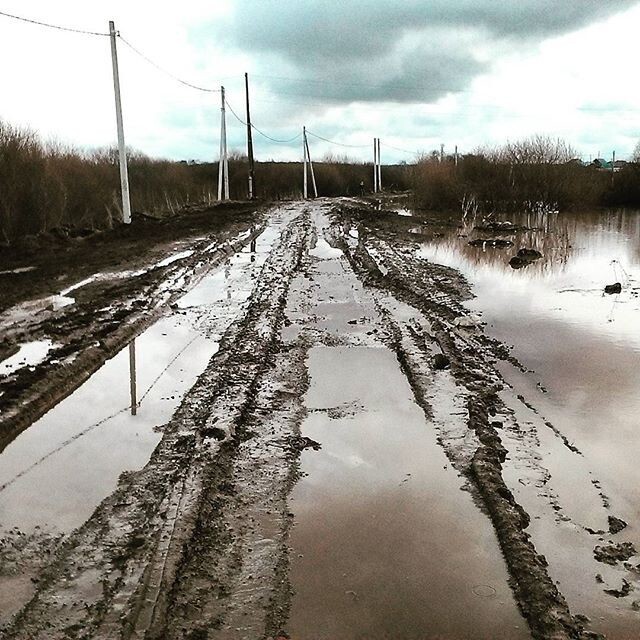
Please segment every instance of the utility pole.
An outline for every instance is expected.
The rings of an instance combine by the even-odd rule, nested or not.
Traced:
[[[459,160],[458,151],[458,147],[459,146],[455,145],[454,156],[454,163],[456,168],[458,165],[458,158]]]
[[[616,154],[615,149],[612,154],[612,173],[611,175],[612,183],[614,182],[615,166],[615,160]]]
[[[381,175],[381,147],[380,138],[377,138],[377,176],[378,190],[382,192]]]
[[[218,200],[229,200],[229,195],[228,161],[227,152],[226,125],[225,94],[225,88],[221,85],[221,124],[220,147],[218,178]]]
[[[137,414],[137,390],[136,367],[136,361],[135,338],[129,343],[129,355],[130,377],[130,398],[131,404],[130,409],[132,417]]]
[[[318,196],[317,188],[313,166],[313,164],[310,157],[310,153],[309,149],[308,140],[306,136],[306,132],[305,131],[304,141],[306,149],[306,155],[310,172],[314,193],[314,197],[317,198]]]
[[[377,160],[377,138],[374,138],[373,143],[373,192],[377,194],[378,188],[378,183]]]
[[[109,21],[109,30],[111,45],[111,51],[115,100],[117,131],[119,156],[119,164],[121,185],[123,221],[126,225],[131,223],[131,212],[128,173],[127,159],[125,143],[121,99],[119,73],[116,41],[117,33],[115,29],[115,25],[113,21]]]
[[[444,162],[444,144],[441,144],[440,147],[440,163]]]
[[[253,200],[256,196],[255,187],[255,171],[252,136],[252,130],[250,114],[249,94],[248,73],[245,73],[246,108],[247,130],[247,136],[248,158],[249,165],[248,190],[249,200]]]
[[[307,176],[307,155],[306,132],[306,128],[307,127],[303,126],[303,180],[303,198],[307,199],[308,195]]]

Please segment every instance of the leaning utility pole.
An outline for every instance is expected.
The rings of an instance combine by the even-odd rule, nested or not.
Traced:
[[[250,201],[256,198],[255,184],[255,171],[252,136],[252,130],[250,114],[249,94],[248,73],[245,73],[246,106],[247,132],[248,161],[249,163],[248,190],[248,195]]]
[[[110,36],[115,102],[119,158],[119,163],[121,184],[122,204],[123,222],[127,224],[131,223],[131,212],[128,173],[127,159],[125,143],[121,99],[119,73],[116,42],[117,33],[113,21],[109,21],[109,32]]]
[[[303,126],[303,137],[302,135],[303,143],[303,198],[307,199],[308,195],[307,174],[307,155],[306,132],[306,128],[307,127]]]
[[[312,161],[310,157],[310,153],[307,136],[305,131],[304,141],[306,149],[306,155],[310,172],[314,193],[314,197],[317,198],[318,196],[317,188],[313,166]]]
[[[218,173],[218,200],[229,200],[229,195],[228,161],[227,152],[226,125],[225,94],[225,88],[221,85],[221,122],[220,151]]]

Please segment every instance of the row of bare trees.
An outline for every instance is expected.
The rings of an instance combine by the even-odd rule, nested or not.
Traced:
[[[522,211],[559,210],[610,205],[640,206],[640,174],[637,166],[632,163],[615,175],[583,164],[578,158],[575,150],[563,140],[540,135],[492,148],[481,148],[459,159],[457,165],[451,157],[442,162],[433,154],[420,160],[414,168],[413,187],[417,206],[432,209],[446,209],[455,210],[473,203],[476,209],[485,213],[493,211]]]

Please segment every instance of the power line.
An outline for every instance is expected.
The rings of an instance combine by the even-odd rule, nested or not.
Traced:
[[[104,32],[100,32],[78,29],[44,22],[19,16],[0,11],[0,15],[23,22],[57,30],[79,34],[108,37],[111,34]]]
[[[412,155],[420,155],[421,152],[415,151],[411,151],[397,147],[381,142],[381,145],[394,150]]]
[[[311,132],[312,131],[307,130],[307,134],[326,142],[332,144],[339,146],[350,148],[369,148],[370,145],[356,145],[337,142],[323,137]]]
[[[220,88],[208,88],[199,86],[184,80],[162,67],[145,55],[124,38],[119,32],[118,36],[123,43],[144,60],[159,71],[178,82],[186,86],[203,92],[216,93],[220,92]]]
[[[264,137],[276,143],[287,144],[293,142],[301,137],[302,133],[298,133],[297,135],[290,139],[286,140],[277,139],[270,136],[265,133],[259,129],[252,123],[251,128]],[[243,126],[247,126],[247,122],[242,119],[235,111],[226,99],[225,104],[230,110],[233,115]]]

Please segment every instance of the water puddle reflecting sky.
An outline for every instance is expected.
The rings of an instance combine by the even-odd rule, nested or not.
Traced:
[[[419,255],[431,261],[457,268],[468,278],[477,297],[467,303],[470,310],[481,313],[489,334],[513,346],[513,353],[532,373],[525,375],[509,365],[501,367],[506,379],[583,452],[593,473],[603,481],[614,513],[630,523],[625,539],[640,541],[640,469],[636,461],[640,443],[640,298],[640,213],[633,212],[555,214],[509,217],[513,224],[538,228],[505,236],[477,232],[471,223],[458,228],[450,228],[443,236],[422,244]],[[541,259],[521,269],[513,270],[508,261],[520,248],[533,248],[544,254]],[[469,240],[482,236],[507,238],[514,241],[513,248],[470,247]],[[623,284],[621,294],[604,295],[604,286],[615,282]]]
[[[55,531],[68,532],[86,520],[100,501],[114,489],[121,471],[142,468],[162,436],[156,428],[167,422],[180,402],[217,350],[219,337],[239,313],[250,295],[256,278],[274,243],[280,235],[286,217],[260,235],[256,240],[203,277],[199,283],[179,300],[176,310],[158,321],[135,339],[137,415],[131,415],[130,376],[130,350],[125,347],[72,394],[37,421],[0,453],[0,528],[7,529],[16,526],[28,532],[38,526]],[[21,352],[13,357],[19,367],[28,354]]]

